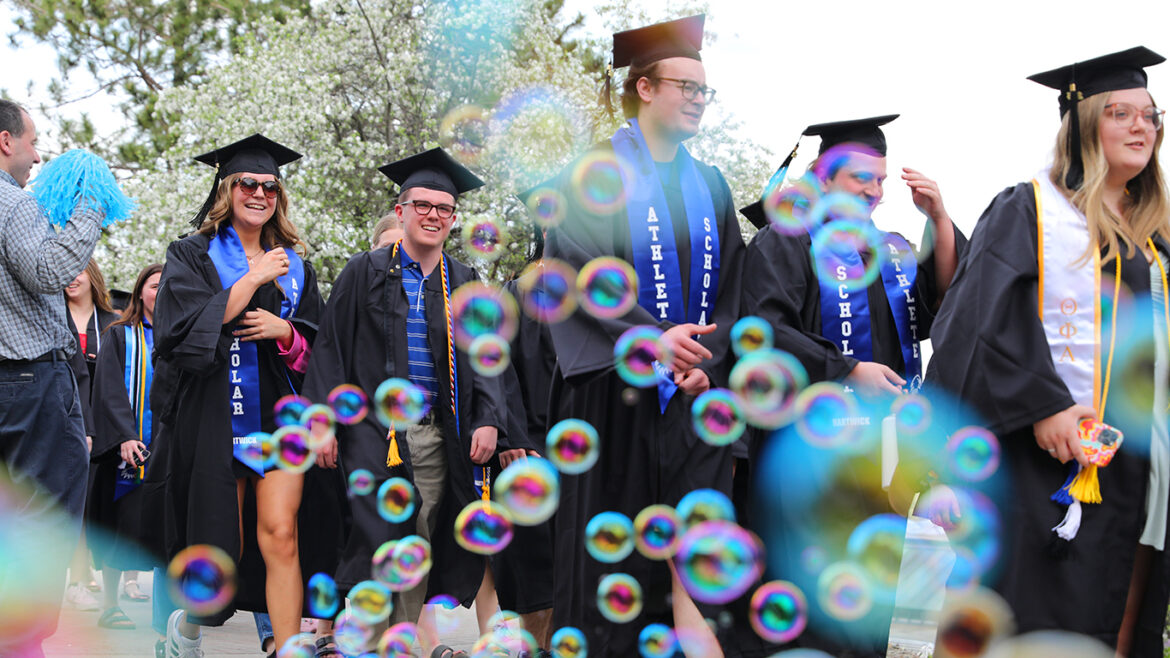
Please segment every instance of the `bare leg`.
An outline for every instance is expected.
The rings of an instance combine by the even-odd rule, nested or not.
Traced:
[[[533,637],[541,648],[548,650],[550,649],[552,629],[552,608],[549,608],[529,613],[525,613],[521,615],[524,627]]]
[[[79,540],[73,554],[72,560],[69,567],[70,574],[69,581],[69,585],[76,584],[85,587],[89,584],[92,578],[86,532],[83,524]]]
[[[107,566],[102,568],[103,586],[103,610],[107,610],[117,606],[118,592],[118,588],[121,572]]]
[[[268,472],[264,478],[254,478],[257,510],[257,539],[267,572],[266,593],[269,614],[277,647],[282,647],[289,638],[299,633],[303,598],[303,586],[299,561],[297,526],[297,512],[300,506],[304,475],[278,471]]]
[[[480,636],[487,634],[492,630],[489,625],[490,618],[498,611],[498,603],[494,587],[494,580],[489,566],[485,568],[483,581],[477,593],[475,600],[476,613]]]
[[[423,650],[422,656],[430,656],[441,641],[437,627],[435,605],[423,605],[417,622],[419,643],[420,646]]]
[[[672,602],[675,629],[680,638],[680,643],[687,658],[722,658],[723,653],[713,633],[688,593],[682,585],[672,560],[665,561],[670,569],[672,584]]]
[[[1115,654],[1116,658],[1124,658],[1130,655],[1133,642],[1133,637],[1140,611],[1141,604],[1146,588],[1153,551],[1151,546],[1139,545],[1135,554],[1134,565],[1123,618],[1118,637],[1118,642]]]

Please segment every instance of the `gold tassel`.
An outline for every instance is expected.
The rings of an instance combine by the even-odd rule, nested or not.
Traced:
[[[1098,475],[1097,471],[1098,467],[1094,465],[1089,465],[1078,473],[1069,487],[1069,493],[1077,500],[1083,503],[1102,503],[1102,498],[1100,491]]]
[[[387,467],[395,467],[403,464],[403,461],[400,455],[396,438],[396,433],[393,427],[391,427],[388,435],[389,441],[389,445],[386,463]]]

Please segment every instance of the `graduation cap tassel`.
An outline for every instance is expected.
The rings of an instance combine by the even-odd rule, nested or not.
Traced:
[[[603,78],[602,101],[609,116],[613,117],[615,114],[612,101],[612,84],[613,66],[611,61],[606,67]]]
[[[1074,499],[1069,492],[1069,488],[1077,474],[1079,469],[1079,464],[1074,461],[1069,471],[1069,475],[1059,489],[1050,496],[1051,500],[1066,506],[1073,503]]]
[[[395,429],[391,427],[388,433],[388,438],[389,444],[386,463],[386,467],[394,467],[404,464],[399,452]]]
[[[1102,499],[1096,465],[1090,464],[1079,472],[1069,487],[1069,492],[1073,498],[1080,502],[1089,503],[1101,503]]]
[[[1081,148],[1078,105],[1083,96],[1077,89],[1076,84],[1072,83],[1065,95],[1071,105],[1070,110],[1069,151],[1071,162],[1065,180],[1066,187],[1071,190],[1078,190],[1083,182],[1083,164]]]

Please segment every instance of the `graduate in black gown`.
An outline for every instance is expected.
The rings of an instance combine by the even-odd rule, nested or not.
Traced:
[[[307,495],[317,474],[286,471],[261,462],[248,449],[256,433],[276,431],[274,404],[281,398],[298,392],[323,305],[312,266],[303,257],[305,247],[288,215],[288,194],[280,179],[279,166],[296,160],[300,155],[258,134],[196,158],[216,168],[215,185],[193,222],[196,232],[169,245],[155,312],[155,348],[160,376],[174,377],[170,398],[154,409],[167,427],[155,456],[166,469],[151,469],[144,492],[152,496],[165,492],[167,557],[190,545],[210,544],[237,560],[238,590],[234,601],[218,613],[199,618],[175,611],[167,624],[168,651],[197,652],[200,625],[221,625],[237,608],[270,613],[277,647],[300,630],[306,578],[325,568],[314,561],[332,562],[328,549],[340,531],[336,510],[328,510],[328,495]]]
[[[590,655],[634,655],[641,628],[658,621],[701,637],[707,630],[702,615],[717,616],[711,608],[698,609],[666,564],[635,553],[615,564],[603,564],[585,552],[585,527],[596,514],[613,510],[632,518],[650,504],[674,505],[693,489],[708,488],[731,494],[731,449],[701,442],[691,421],[691,401],[709,388],[726,385],[729,330],[739,314],[740,270],[745,250],[728,185],[717,168],[694,160],[681,144],[696,134],[708,102],[713,98],[698,51],[702,44],[702,15],[614,35],[614,67],[630,66],[621,98],[628,124],[563,170],[555,185],[566,202],[565,220],[549,231],[546,253],[578,270],[596,257],[615,257],[633,265],[640,283],[637,304],[620,318],[597,317],[579,308],[569,319],[549,326],[557,358],[550,408],[550,423],[573,417],[590,423],[599,434],[600,456],[593,468],[579,475],[563,475],[556,522],[554,627],[575,626],[585,633]],[[615,372],[614,343],[627,329],[646,325],[664,330],[661,341],[675,357],[661,369],[658,387],[634,390]],[[599,610],[596,593],[600,578],[613,573],[628,573],[642,585],[644,611],[630,623],[612,623]],[[719,649],[701,642],[694,650],[709,655]]]
[[[453,347],[449,295],[465,283],[478,280],[476,271],[442,252],[442,246],[456,219],[457,195],[483,186],[481,181],[440,149],[431,149],[380,169],[401,187],[396,211],[404,221],[405,237],[392,245],[353,256],[336,280],[321,324],[306,380],[306,396],[322,400],[341,383],[359,386],[371,399],[381,383],[391,377],[407,379],[426,389],[409,355],[407,328],[415,301],[425,312],[427,346],[431,354],[427,379],[437,380],[429,414],[416,426],[390,434],[373,412],[356,424],[336,427],[336,441],[322,451],[318,463],[328,468],[340,468],[345,477],[362,468],[374,474],[375,490],[391,477],[416,478],[409,432],[437,428],[442,449],[426,458],[446,463],[440,493],[416,491],[415,516],[404,523],[392,524],[380,515],[375,495],[349,497],[352,524],[334,575],[340,591],[371,577],[371,559],[382,543],[421,533],[416,517],[430,516],[429,537],[434,563],[426,583],[395,597],[394,621],[417,621],[423,602],[443,593],[470,607],[484,578],[487,559],[464,549],[455,541],[454,522],[462,508],[481,497],[472,477],[475,464],[487,464],[499,446],[505,446],[507,413],[498,379],[477,374],[471,367],[466,353]],[[403,269],[413,266],[423,278],[419,292],[409,296]],[[451,401],[450,352],[455,353],[455,401]]]
[[[152,415],[149,402],[153,370],[153,311],[163,265],[152,264],[143,269],[137,277],[130,304],[123,317],[109,325],[104,349],[99,353],[93,389],[93,404],[96,433],[92,459],[97,465],[90,503],[94,521],[107,531],[102,541],[95,543],[93,549],[104,570],[113,572],[104,595],[105,601],[100,626],[119,629],[134,629],[135,625],[117,605],[117,583],[120,572],[151,569],[155,561],[135,540],[142,532],[163,531],[161,526],[149,529],[139,528],[143,498],[140,490],[152,441]]]
[[[877,231],[868,216],[884,196],[887,144],[881,128],[897,114],[809,126],[803,134],[821,136],[818,157],[800,183],[813,189],[792,208],[781,208],[772,190],[742,212],[760,229],[748,247],[744,273],[744,314],[761,317],[773,328],[775,346],[798,357],[812,382],[841,381],[863,400],[865,420],[860,447],[849,454],[810,447],[790,426],[775,433],[753,431],[752,475],[755,483],[749,523],[768,543],[770,568],[765,579],[789,579],[803,589],[811,604],[809,627],[794,643],[849,655],[884,655],[893,607],[892,590],[859,619],[843,623],[818,606],[816,594],[818,571],[802,568],[800,558],[808,549],[825,550],[829,563],[845,558],[846,542],[855,527],[872,516],[894,512],[883,488],[880,427],[893,399],[904,391],[917,392],[923,380],[919,341],[930,337],[931,324],[966,241],[945,210],[937,184],[912,168],[902,172],[916,206],[929,218],[922,251],[917,252],[901,235]],[[830,212],[821,218],[816,204],[838,198],[850,201],[839,204],[853,221],[870,229],[868,243],[843,257],[837,245],[814,241],[813,236],[836,217]],[[868,284],[841,284],[866,268],[877,270]],[[793,156],[789,156],[772,183],[780,186]],[[817,473],[811,484],[795,477],[795,470]],[[804,224],[785,221],[785,217],[803,219]]]
[[[1159,656],[1170,585],[1165,552],[1168,454],[1166,449],[1165,288],[1168,248],[1167,191],[1156,153],[1163,140],[1162,115],[1148,94],[1145,68],[1165,59],[1141,47],[1035,75],[1029,79],[1060,90],[1061,124],[1052,165],[1032,180],[1001,191],[982,215],[933,328],[934,352],[928,377],[974,406],[999,441],[1013,505],[1003,508],[1002,574],[994,585],[1014,611],[1017,630],[1061,629],[1089,635],[1117,648],[1117,655]],[[1123,445],[1107,467],[1096,469],[1103,503],[1090,505],[1051,498],[1070,474],[1070,465],[1086,461],[1077,425],[1085,417],[1098,419],[1125,432]]]

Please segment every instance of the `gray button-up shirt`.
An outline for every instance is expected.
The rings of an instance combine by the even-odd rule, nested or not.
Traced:
[[[30,193],[24,191],[7,171],[0,170],[0,359],[33,359],[59,347],[71,355],[75,350],[76,338],[70,335],[65,318],[66,308],[63,290],[84,268],[91,256],[100,233],[101,215],[90,210],[78,210],[61,231],[55,229]]]

